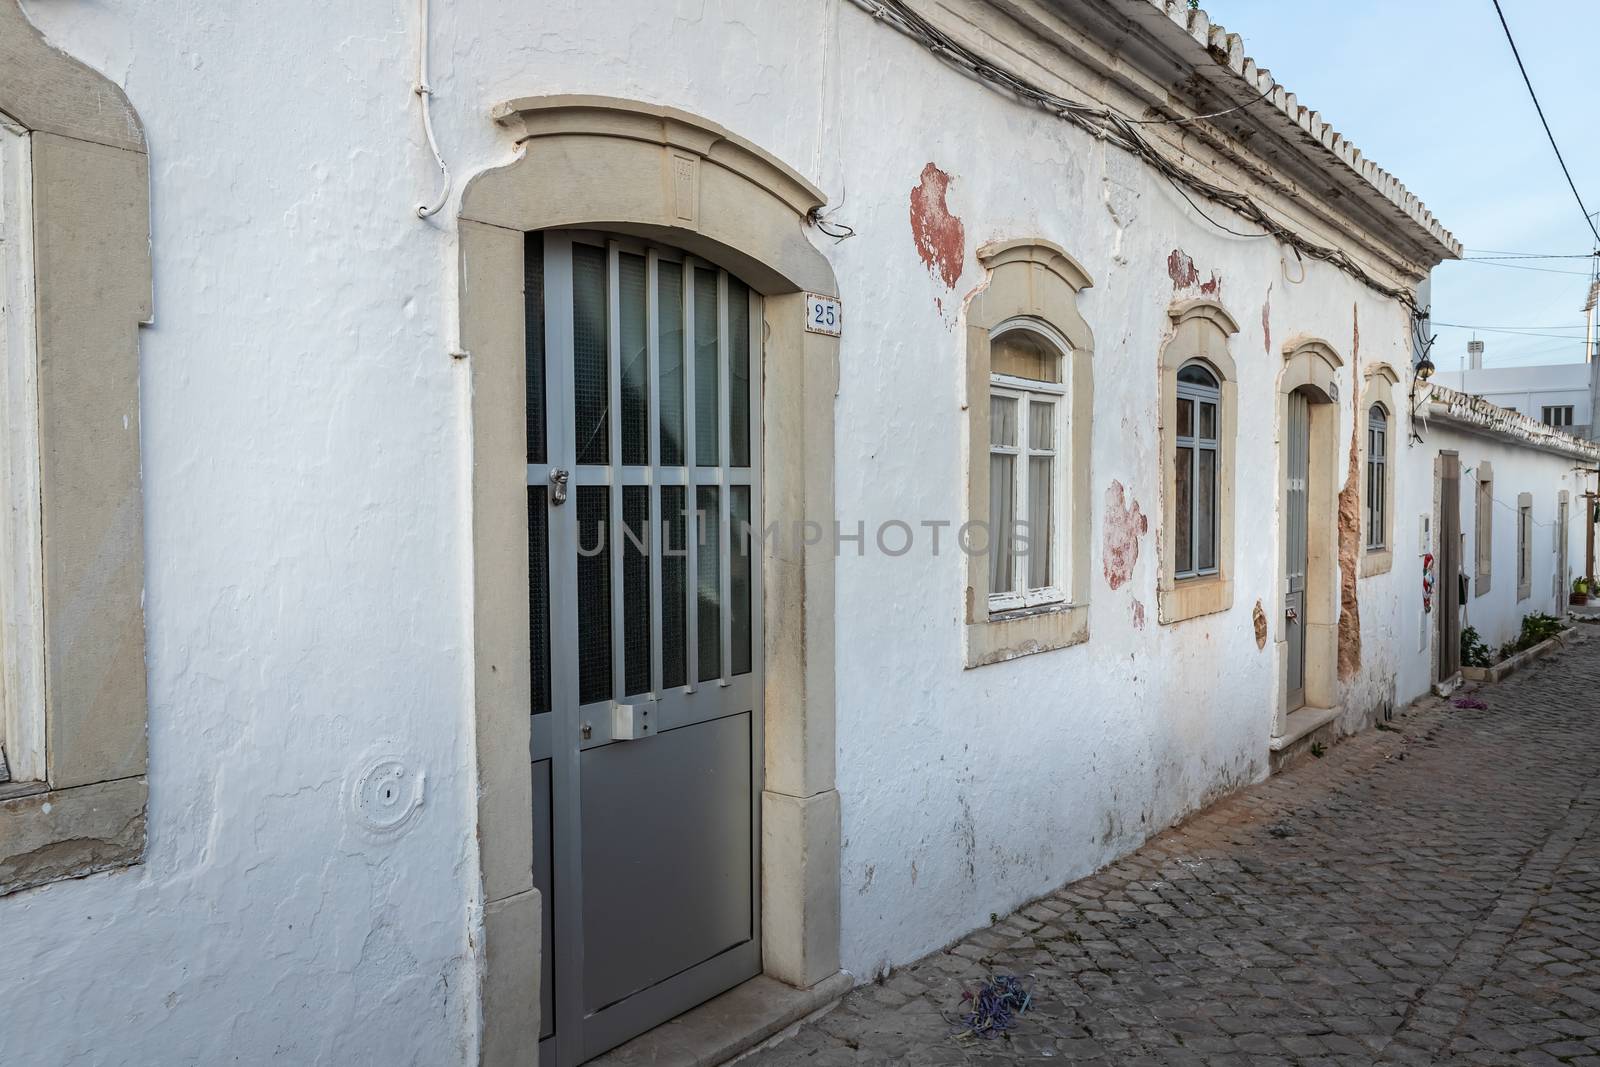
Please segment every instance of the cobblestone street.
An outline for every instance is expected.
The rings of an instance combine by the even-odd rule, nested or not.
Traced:
[[[1106,1065],[1430,1063],[1600,1065],[1600,703],[1600,639],[1590,637],[1476,694],[1487,709],[1459,708],[1432,698],[1305,764],[1221,802],[1109,867],[847,997],[838,1008],[743,1062],[746,1067],[830,1067],[843,1064],[991,1064],[1049,1059]],[[955,1038],[962,994],[991,972],[1034,976],[1033,1003],[1008,1034],[992,1041]]]

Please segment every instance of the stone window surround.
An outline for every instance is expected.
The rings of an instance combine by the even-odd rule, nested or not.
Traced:
[[[602,228],[670,243],[736,273],[764,296],[764,523],[791,530],[808,518],[825,524],[833,520],[834,422],[839,340],[803,331],[804,293],[837,294],[832,268],[804,233],[806,215],[825,198],[794,170],[720,126],[675,109],[592,95],[514,99],[493,109],[493,118],[517,139],[518,159],[475,176],[463,191],[459,222],[461,336],[471,373],[474,675],[484,967],[482,1064],[522,1063],[539,1037],[540,899],[532,884],[533,835],[529,746],[530,666],[528,630],[522,251],[525,231],[568,227]],[[814,988],[839,972],[840,810],[835,784],[833,563],[830,545],[780,541],[763,557],[765,658],[761,937],[764,972],[793,987]]]
[[[1518,497],[1517,504],[1518,576],[1516,598],[1518,602],[1531,598],[1532,593],[1532,573],[1534,530],[1533,507],[1533,498],[1531,492],[1521,492]],[[1524,508],[1528,515],[1525,531],[1523,524]]]
[[[138,373],[140,324],[150,321],[152,305],[147,151],[139,118],[117,85],[50,45],[11,0],[0,0],[0,112],[29,135],[31,157],[41,523],[43,531],[45,780],[0,785],[0,895],[141,862],[146,840],[147,711]]]
[[[1093,398],[1093,335],[1077,307],[1077,293],[1093,284],[1089,274],[1058,245],[1034,237],[982,245],[977,254],[988,275],[987,283],[969,302],[966,313],[966,401],[969,448],[968,517],[987,516],[989,507],[989,410],[991,334],[1001,324],[1014,319],[1035,319],[1055,329],[1069,344],[1063,380],[1067,385],[1068,453],[1065,471],[1070,585],[1065,603],[991,613],[989,609],[989,560],[986,555],[968,554],[965,621],[965,667],[972,668],[1080,643],[1088,640],[1091,523],[1090,486]]]
[[[1474,599],[1488,593],[1492,589],[1494,508],[1493,487],[1494,477],[1492,463],[1481,459],[1472,472],[1474,479],[1474,515],[1473,534],[1475,563],[1474,570],[1473,593]]]
[[[1339,426],[1341,407],[1336,400],[1338,375],[1344,360],[1329,343],[1319,338],[1294,336],[1282,346],[1284,361],[1277,383],[1276,408],[1279,509],[1286,498],[1287,463],[1285,456],[1288,399],[1298,389],[1310,395],[1307,503],[1307,563],[1304,599],[1304,707],[1289,714],[1281,698],[1276,706],[1274,737],[1280,739],[1302,737],[1302,726],[1325,721],[1325,713],[1338,707],[1337,652],[1339,597],[1338,495],[1343,482]],[[1281,608],[1287,593],[1281,561],[1276,580],[1275,640],[1278,650],[1280,687],[1287,692],[1289,662],[1287,621]]]
[[[1384,498],[1384,548],[1370,551],[1366,546],[1365,530],[1359,540],[1361,556],[1359,575],[1364,578],[1391,572],[1394,557],[1396,484],[1402,464],[1398,460],[1395,444],[1399,421],[1391,387],[1399,383],[1399,375],[1389,363],[1377,363],[1363,370],[1364,391],[1358,416],[1365,421],[1373,404],[1379,404],[1388,415],[1389,422],[1387,466]],[[1367,435],[1364,431],[1358,435],[1359,456],[1358,461],[1362,479],[1362,513],[1364,518],[1367,465]]]
[[[1240,331],[1237,323],[1219,302],[1202,298],[1177,302],[1168,309],[1174,327],[1161,350],[1159,366],[1160,411],[1159,440],[1162,498],[1157,589],[1158,623],[1165,625],[1228,610],[1232,607],[1234,588],[1234,510],[1238,401],[1238,371],[1228,348],[1229,338]],[[1174,574],[1176,523],[1172,520],[1176,489],[1175,439],[1177,414],[1177,370],[1193,359],[1200,359],[1216,372],[1220,385],[1218,495],[1217,573],[1179,579]]]

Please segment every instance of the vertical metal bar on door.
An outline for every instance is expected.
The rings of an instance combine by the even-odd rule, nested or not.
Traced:
[[[718,481],[721,487],[718,491],[719,576],[720,684],[726,686],[730,684],[732,618],[731,589],[731,543],[734,533],[731,527],[732,450],[730,446],[733,415],[731,404],[730,374],[731,364],[728,305],[729,293],[729,279],[726,271],[717,271],[717,303],[719,320],[717,361],[719,426]]]
[[[685,672],[686,692],[692,693],[697,689],[699,636],[698,632],[699,558],[698,546],[700,537],[698,499],[698,448],[696,403],[696,353],[698,334],[693,295],[696,261],[686,255],[683,260],[682,283],[683,344],[682,349],[684,408],[682,457],[685,478],[683,500],[685,512],[683,551],[685,555],[686,668]]]

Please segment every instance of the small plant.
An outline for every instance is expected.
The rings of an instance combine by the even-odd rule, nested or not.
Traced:
[[[1491,657],[1489,648],[1481,639],[1475,627],[1467,626],[1460,633],[1460,661],[1465,666],[1484,668],[1491,666]]]
[[[1312,743],[1310,751],[1314,758],[1320,759],[1324,756],[1327,750],[1324,744],[1320,740]]]
[[[1582,595],[1588,595],[1592,583],[1588,577],[1584,576],[1580,576],[1573,580],[1572,592]]]
[[[1501,659],[1508,658],[1522,651],[1532,647],[1559,634],[1563,628],[1561,620],[1544,612],[1534,612],[1524,616],[1518,636],[1506,642],[1499,650]]]

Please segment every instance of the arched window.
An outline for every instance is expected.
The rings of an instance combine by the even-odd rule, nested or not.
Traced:
[[[1069,346],[1057,332],[1038,320],[1011,318],[994,329],[990,342],[990,610],[996,611],[1061,602],[1068,584],[1063,579],[1067,497],[1059,488],[1067,422],[1067,388],[1062,379]]]
[[[1177,413],[1175,438],[1175,577],[1180,579],[1218,573],[1218,487],[1220,463],[1220,383],[1214,371],[1201,361],[1193,360],[1180,367],[1177,377]]]
[[[1090,520],[1090,474],[1093,334],[1077,308],[1077,294],[1092,281],[1064,250],[1037,237],[985,245],[977,251],[989,282],[966,307],[966,402],[968,457],[967,516],[980,532],[966,544],[965,665],[972,668],[1075,645],[1088,639]]]
[[[1386,522],[1388,439],[1387,413],[1381,404],[1372,404],[1368,412],[1366,476],[1366,546],[1370,551],[1386,548]]]

